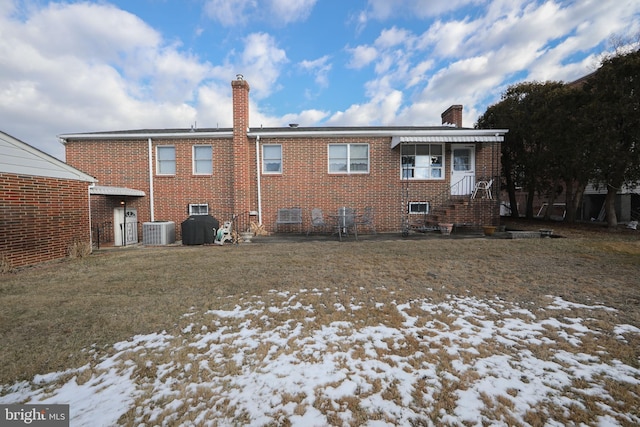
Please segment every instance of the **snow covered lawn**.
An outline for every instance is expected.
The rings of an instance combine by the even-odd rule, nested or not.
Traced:
[[[384,286],[374,286],[346,295],[339,286],[283,292],[274,290],[262,297],[247,294],[230,302],[221,296],[217,310],[187,312],[172,331],[140,336],[115,344],[109,353],[95,351],[93,364],[62,372],[55,372],[5,387],[0,403],[70,403],[71,426],[156,425],[167,426],[280,425],[311,426],[340,425],[349,426],[442,425],[461,426],[506,425],[560,426],[567,425],[613,426],[640,425],[640,362],[635,355],[640,341],[639,327],[617,322],[618,311],[596,302],[586,306],[549,294],[545,304],[507,302],[499,297],[451,294],[426,290],[420,298],[411,299]]]

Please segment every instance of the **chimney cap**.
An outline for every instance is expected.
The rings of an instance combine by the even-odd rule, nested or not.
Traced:
[[[243,80],[244,80],[244,76],[241,74],[236,74],[236,79],[240,81]]]

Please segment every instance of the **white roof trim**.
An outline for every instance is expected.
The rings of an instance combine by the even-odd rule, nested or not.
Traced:
[[[124,187],[102,186],[91,186],[90,189],[90,194],[93,195],[123,196],[128,196],[141,197],[146,195],[144,191],[132,189]]]
[[[113,133],[98,133],[76,134],[68,134],[58,135],[59,141],[64,144],[71,140],[84,140],[88,139],[111,140],[119,140],[126,139],[143,140],[146,142],[149,138],[154,139],[176,139],[199,138],[228,138],[233,136],[233,131],[207,132],[198,132],[169,132],[165,133],[159,132],[155,133],[147,132]]]
[[[60,160],[41,151],[20,140],[0,131],[0,173],[10,173],[20,175],[37,176],[60,179],[64,179],[82,181],[92,183],[98,181],[93,177],[84,173]]]

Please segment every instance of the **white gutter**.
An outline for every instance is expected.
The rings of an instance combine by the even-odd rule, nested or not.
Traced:
[[[255,148],[256,150],[256,161],[257,183],[257,187],[258,221],[258,225],[262,225],[262,212],[261,189],[261,178],[260,157],[261,159],[259,147],[260,135],[257,135]]]
[[[152,148],[152,139],[148,137],[148,152],[149,174],[149,181],[150,203],[150,220],[151,222],[155,221],[154,212],[154,190],[153,171]]]
[[[310,130],[306,130],[297,127],[295,131],[288,130],[267,130],[263,131],[259,130],[249,132],[247,136],[278,137],[315,137],[340,136],[366,136],[389,137],[412,137],[428,136],[432,137],[437,136],[453,137],[458,136],[494,136],[503,135],[509,131],[506,129],[462,129],[458,128],[444,129],[349,129],[331,129],[321,130],[317,128]]]
[[[89,227],[90,253],[94,252],[93,251],[92,227],[92,222],[91,201],[91,190],[95,185],[95,183],[91,183],[88,187],[88,199]]]

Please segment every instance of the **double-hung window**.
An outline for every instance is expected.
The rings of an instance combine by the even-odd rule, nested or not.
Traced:
[[[174,146],[168,146],[162,145],[156,147],[156,171],[158,175],[176,175],[176,151]]]
[[[401,167],[401,177],[404,179],[444,179],[443,168],[444,163],[443,148],[443,144],[402,144]]]
[[[357,174],[368,173],[370,161],[369,156],[369,144],[329,144],[328,151],[328,167],[329,173],[338,173]]]
[[[266,144],[262,146],[262,170],[264,174],[282,174],[282,146],[278,144]]]
[[[212,146],[208,145],[193,145],[193,174],[198,175],[213,175],[213,153]]]

